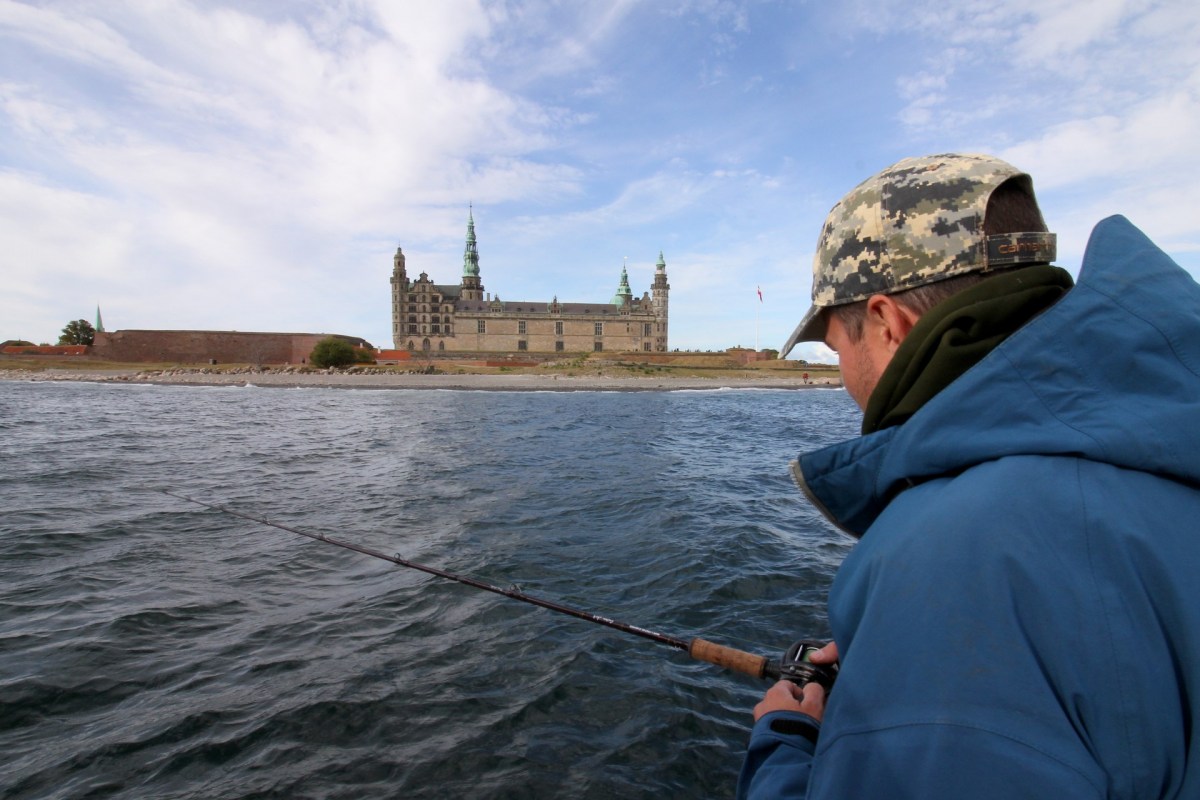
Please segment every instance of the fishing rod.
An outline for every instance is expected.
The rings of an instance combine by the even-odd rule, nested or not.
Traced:
[[[220,512],[336,546],[432,575],[644,638],[685,652],[694,659],[757,678],[777,680],[783,678],[802,684],[815,680],[830,690],[838,667],[813,664],[806,659],[821,644],[807,641],[796,642],[779,661],[698,638],[685,639],[653,631],[525,593],[516,585],[506,588],[406,559],[348,541],[272,521],[266,518],[204,501],[175,492],[159,489],[163,494]]]

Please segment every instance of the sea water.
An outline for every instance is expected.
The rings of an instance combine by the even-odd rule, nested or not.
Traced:
[[[166,496],[168,490],[342,539],[680,638],[697,637],[776,658],[794,639],[827,636],[824,596],[852,542],[822,519],[793,485],[786,464],[799,453],[855,435],[860,417],[844,391],[819,389],[632,392],[525,392],[226,388],[0,381],[0,795],[9,798],[639,798],[731,796],[763,682],[696,661],[669,647]]]

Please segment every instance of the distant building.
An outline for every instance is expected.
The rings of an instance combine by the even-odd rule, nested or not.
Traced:
[[[393,259],[392,286],[392,328],[394,347],[399,350],[437,352],[566,352],[627,351],[666,352],[668,348],[668,285],[665,262],[660,251],[652,291],[634,299],[624,266],[616,294],[610,301],[588,303],[551,301],[502,301],[498,294],[485,293],[481,279],[473,213],[469,213],[461,282],[457,284],[436,284],[423,271],[415,281],[408,278],[404,254],[399,246]]]

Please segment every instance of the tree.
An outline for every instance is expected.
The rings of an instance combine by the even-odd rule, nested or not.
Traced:
[[[334,337],[328,337],[318,342],[311,353],[309,359],[310,363],[318,367],[343,367],[355,363],[356,356],[354,347],[347,341]]]
[[[58,345],[93,345],[95,336],[95,330],[92,324],[84,319],[78,319],[70,322],[64,327],[58,341]]]

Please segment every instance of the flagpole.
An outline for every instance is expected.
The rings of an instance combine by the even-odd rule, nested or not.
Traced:
[[[756,357],[760,349],[759,344],[759,320],[760,308],[763,302],[762,297],[761,287],[756,287],[758,298],[760,302],[760,306],[756,306],[756,328],[755,349]]]

